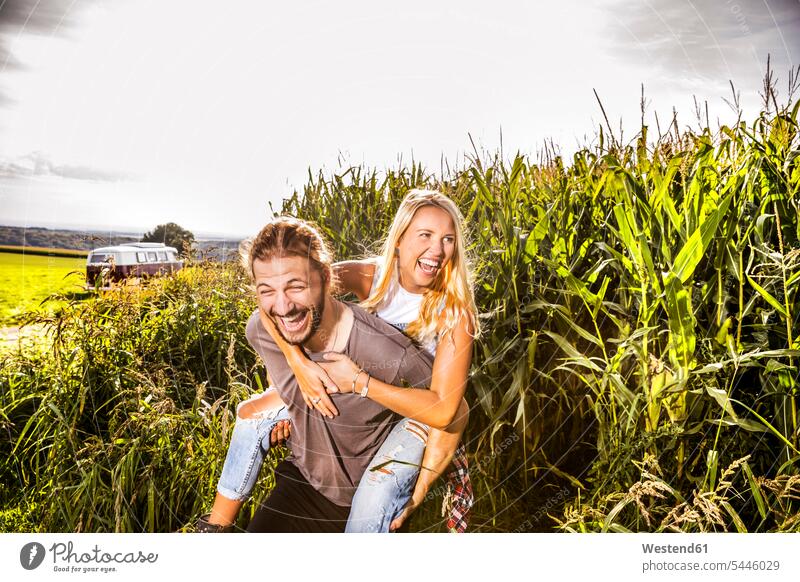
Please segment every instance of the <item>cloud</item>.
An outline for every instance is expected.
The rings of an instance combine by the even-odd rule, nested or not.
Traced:
[[[24,68],[24,64],[16,61],[9,46],[15,37],[21,34],[36,34],[49,35],[63,33],[74,24],[74,17],[76,10],[76,2],[67,0],[49,0],[45,2],[34,0],[1,0],[0,5],[0,66],[5,70],[9,68]]]
[[[44,154],[40,152],[32,152],[29,154],[12,159],[0,160],[0,178],[53,177],[58,177],[67,179],[97,182],[106,182],[129,181],[134,179],[133,175],[79,165],[56,165]]]
[[[15,38],[23,34],[29,34],[52,35],[63,34],[74,25],[76,15],[86,3],[79,3],[74,0],[48,0],[44,3],[40,0],[0,0],[0,74],[9,70],[18,70],[25,69],[25,64],[15,58],[12,47]],[[12,100],[0,89],[0,108],[9,105]]]
[[[615,57],[640,62],[642,58],[669,79],[725,82],[729,79],[746,78],[764,74],[767,54],[771,55],[773,67],[779,76],[785,76],[790,68],[800,64],[800,2],[796,0],[649,0],[645,2],[616,2],[610,8],[620,26],[616,31],[613,53]]]

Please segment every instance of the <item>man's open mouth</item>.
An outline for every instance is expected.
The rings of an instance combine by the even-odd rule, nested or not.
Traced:
[[[291,316],[275,316],[275,318],[287,332],[296,332],[304,327],[310,314],[310,310],[306,310],[306,311],[295,314]]]
[[[417,264],[424,274],[431,276],[435,275],[441,267],[441,263],[439,261],[424,258],[417,260]]]

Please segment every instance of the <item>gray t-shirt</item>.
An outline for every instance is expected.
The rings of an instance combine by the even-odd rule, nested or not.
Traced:
[[[295,377],[284,355],[260,323],[257,310],[247,321],[246,338],[264,362],[273,384],[286,405],[292,422],[292,438],[288,441],[292,454],[290,459],[313,487],[334,503],[341,506],[349,506],[358,484],[369,463],[400,417],[369,398],[362,398],[357,394],[332,394],[331,398],[340,414],[331,419],[326,418],[317,411],[306,406]],[[430,387],[433,360],[432,356],[391,325],[356,305],[349,304],[355,316],[353,325],[344,353],[373,377],[396,386],[407,385],[418,388]],[[306,351],[310,359],[317,361],[325,360],[323,354]]]

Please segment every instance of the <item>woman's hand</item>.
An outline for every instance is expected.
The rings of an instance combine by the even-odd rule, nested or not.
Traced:
[[[339,392],[337,385],[320,365],[304,358],[294,361],[292,367],[304,400],[309,408],[314,408],[329,418],[339,414],[328,394]]]
[[[414,494],[403,509],[401,513],[391,523],[389,528],[390,532],[395,531],[400,528],[418,506],[422,503],[424,496],[418,498],[417,492],[415,490]]]
[[[336,392],[336,386],[322,369],[313,362],[309,360],[298,346],[288,344],[277,329],[273,320],[259,307],[259,317],[262,325],[276,343],[286,358],[297,380],[303,399],[308,407],[317,409],[320,413],[330,418],[339,413],[328,396],[328,392]]]
[[[347,355],[335,352],[326,352],[324,361],[318,362],[318,364],[324,371],[337,388],[334,389],[328,388],[329,393],[339,392],[344,393],[353,393],[353,380],[361,369],[358,365],[353,362]],[[365,372],[360,379],[363,381],[367,378]]]

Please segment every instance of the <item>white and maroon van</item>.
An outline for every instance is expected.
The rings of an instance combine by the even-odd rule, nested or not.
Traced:
[[[98,277],[102,276],[105,285],[113,281],[120,281],[129,277],[143,277],[180,270],[184,263],[177,258],[177,250],[162,243],[152,243],[136,242],[115,246],[98,248],[91,251],[87,258],[86,275],[87,285],[93,288]]]

